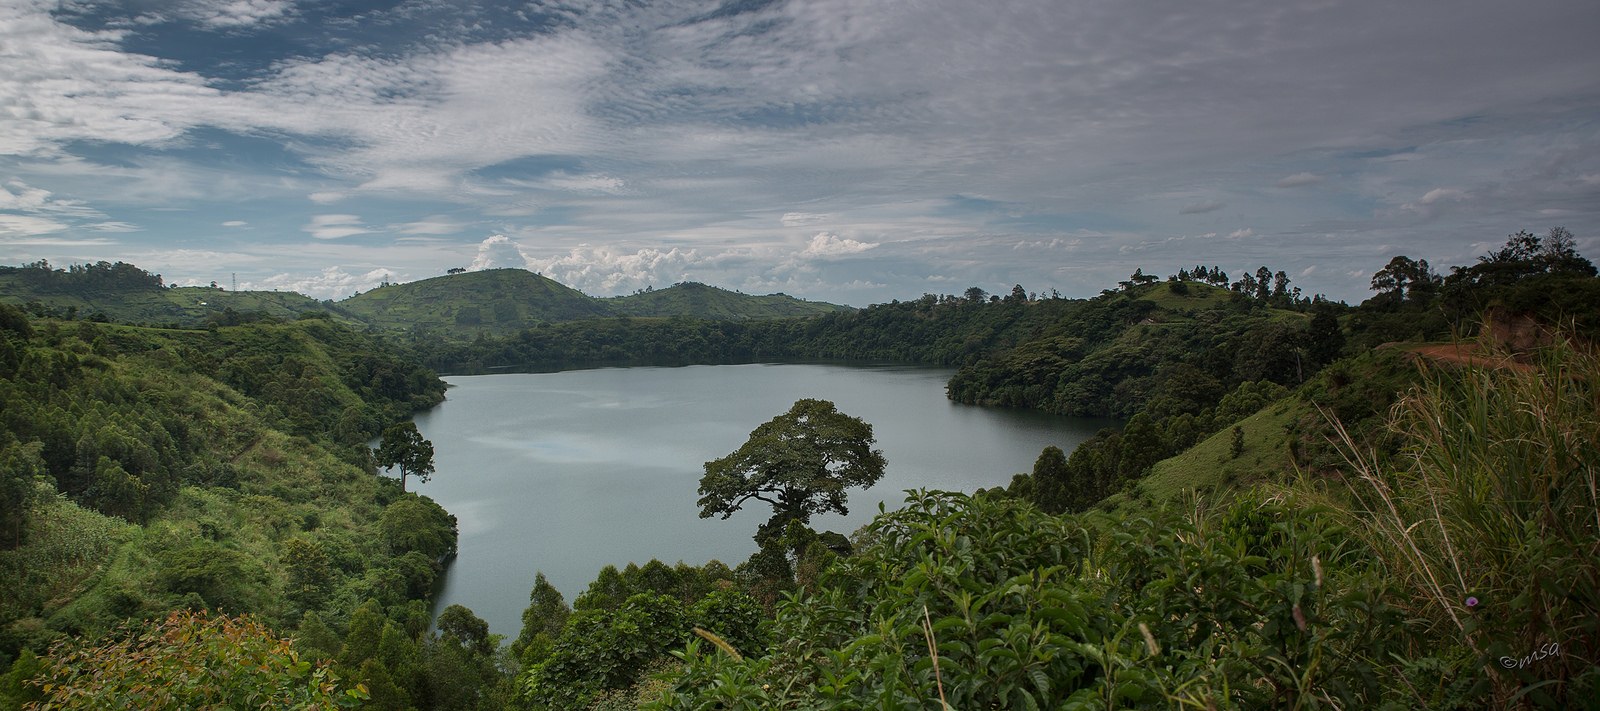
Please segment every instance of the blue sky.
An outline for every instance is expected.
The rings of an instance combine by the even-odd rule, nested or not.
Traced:
[[[527,267],[599,296],[693,279],[754,294],[776,292],[857,305],[981,287],[1092,295],[1138,268],[1165,274],[1193,264],[1284,269],[1303,290],[1359,301],[1371,275],[1395,254],[1463,265],[1517,231],[1569,227],[1586,256],[1600,257],[1600,2],[1555,1],[1045,0],[811,0],[494,2],[250,0],[0,0],[0,263],[128,260],[183,285],[237,277],[241,288],[292,289],[326,299],[462,267]]]

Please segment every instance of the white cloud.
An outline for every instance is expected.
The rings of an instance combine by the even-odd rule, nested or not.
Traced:
[[[104,222],[92,223],[83,225],[83,228],[101,232],[132,232],[141,231],[144,229],[136,225],[127,222],[117,221],[106,221]]]
[[[338,299],[359,291],[366,291],[379,286],[385,281],[396,282],[396,272],[387,268],[377,268],[359,273],[346,272],[341,266],[329,266],[314,275],[280,273],[255,282],[241,283],[241,288],[256,290],[276,290],[293,291],[321,299]]]
[[[375,231],[361,224],[360,216],[347,214],[322,214],[311,216],[311,222],[301,228],[317,239],[328,240],[369,233]]]
[[[402,234],[413,235],[446,235],[455,234],[465,230],[467,226],[446,216],[434,215],[418,221],[391,225],[391,229]]]
[[[879,244],[862,242],[853,239],[843,238],[833,234],[824,232],[815,235],[805,249],[800,252],[801,258],[825,258],[856,254],[875,248]]]
[[[247,221],[237,220],[231,220],[220,223],[223,227],[234,228],[244,227],[248,225]]]
[[[1414,201],[1403,203],[1399,209],[1401,213],[1406,213],[1428,219],[1436,217],[1450,204],[1463,202],[1467,196],[1464,190],[1456,188],[1435,188],[1425,193],[1422,197]]]
[[[0,237],[32,236],[56,233],[65,231],[70,227],[60,222],[46,218],[31,216],[0,213]]]
[[[1426,193],[1417,203],[1421,205],[1431,205],[1443,201],[1457,201],[1462,199],[1466,196],[1462,190],[1454,188],[1436,188]]]
[[[293,0],[188,0],[175,3],[163,10],[170,15],[199,23],[207,28],[224,30],[250,27],[284,19],[289,16],[294,6]],[[158,16],[151,20],[166,19]]]
[[[1318,184],[1324,180],[1322,177],[1309,172],[1303,172],[1285,177],[1277,181],[1275,185],[1280,188],[1287,188],[1300,187]]]
[[[695,250],[645,248],[633,252],[602,246],[579,245],[566,254],[545,258],[527,258],[527,267],[565,284],[594,295],[612,295],[629,292],[647,286],[667,284],[693,279],[693,268],[715,261],[704,258]]]
[[[477,256],[468,268],[473,271],[501,268],[527,268],[529,261],[518,244],[505,235],[496,234],[487,238],[479,244]]]
[[[827,215],[813,213],[797,212],[786,212],[780,219],[780,223],[785,227],[798,227],[821,222],[827,219]]]
[[[0,186],[0,210],[8,210],[36,214],[47,214],[60,217],[103,218],[103,213],[90,207],[81,200],[57,198],[50,191],[32,186],[18,179],[14,179]]]
[[[317,204],[331,204],[345,199],[346,195],[342,192],[330,191],[321,191],[308,194],[307,198],[311,201]]]
[[[626,186],[623,180],[609,176],[596,174],[586,175],[574,175],[563,173],[558,173],[541,181],[543,186],[558,190],[581,193],[620,194],[625,190]]]
[[[1216,211],[1224,207],[1225,203],[1213,200],[1199,202],[1186,205],[1179,210],[1179,214],[1202,214]]]

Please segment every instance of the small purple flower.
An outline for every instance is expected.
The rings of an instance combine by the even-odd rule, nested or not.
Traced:
[[[1474,596],[1470,596],[1465,601],[1466,605],[1469,609],[1477,607],[1479,603],[1479,599]]]

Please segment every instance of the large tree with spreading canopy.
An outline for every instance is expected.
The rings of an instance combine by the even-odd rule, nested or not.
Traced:
[[[727,456],[706,463],[698,491],[701,518],[719,514],[725,520],[751,500],[765,501],[775,509],[772,517],[758,532],[757,539],[780,534],[790,521],[808,523],[812,515],[827,512],[847,513],[846,488],[873,486],[883,475],[886,462],[881,452],[871,448],[875,441],[871,424],[838,411],[831,401],[801,398],[789,410],[754,429],[745,444]]]

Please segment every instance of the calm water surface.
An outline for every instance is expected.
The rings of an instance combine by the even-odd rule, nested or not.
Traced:
[[[415,419],[420,430],[435,445],[436,474],[430,483],[410,487],[433,498],[459,518],[459,553],[447,574],[437,605],[462,604],[474,610],[496,633],[516,637],[536,571],[541,571],[571,602],[603,565],[659,560],[699,565],[716,558],[733,567],[756,550],[751,535],[772,512],[758,500],[728,520],[698,518],[696,489],[706,461],[726,455],[743,444],[752,430],[805,397],[832,400],[842,412],[869,421],[888,462],[887,474],[872,490],[850,492],[850,515],[814,518],[813,527],[848,534],[871,519],[882,500],[892,509],[904,499],[903,489],[936,488],[964,491],[1007,484],[1014,473],[1028,471],[1042,448],[1053,444],[1068,451],[1108,422],[954,404],[944,397],[948,369],[785,364],[602,369],[553,373],[448,377],[448,401]]]

